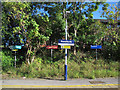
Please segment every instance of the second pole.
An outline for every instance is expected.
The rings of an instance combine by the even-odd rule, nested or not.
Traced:
[[[65,49],[65,80],[67,80],[67,49]],[[67,17],[66,18],[65,38],[67,40]],[[66,14],[65,16],[67,16]],[[66,13],[67,14],[67,13]]]
[[[15,52],[15,69],[16,67],[16,50]]]

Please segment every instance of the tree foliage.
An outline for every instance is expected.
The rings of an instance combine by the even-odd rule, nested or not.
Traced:
[[[26,62],[29,64],[33,62],[35,57],[38,50],[41,49],[40,45],[45,44],[48,42],[46,41],[52,42],[55,44],[57,44],[58,39],[64,39],[65,33],[65,21],[67,18],[68,22],[68,39],[73,39],[75,42],[74,50],[74,54],[76,54],[77,50],[82,49],[80,50],[85,49],[91,45],[92,44],[99,44],[103,45],[107,50],[107,48],[112,46],[114,48],[114,52],[118,53],[120,42],[120,31],[118,26],[117,28],[117,23],[115,19],[118,14],[118,10],[115,6],[115,8],[111,7],[115,10],[115,12],[107,9],[108,5],[107,3],[103,2],[41,2],[37,3],[33,2],[2,2],[2,32],[3,42],[2,42],[4,46],[9,45],[7,46],[13,45],[24,44],[24,47],[27,49],[25,53],[26,53]],[[93,18],[93,12],[97,11],[99,9],[99,5],[103,5],[102,10],[103,8],[103,11],[102,16],[107,17],[109,22],[107,25],[103,24],[99,21],[95,21]],[[70,14],[66,16],[66,11],[70,11]],[[44,12],[39,12],[42,8]]]
[[[27,49],[26,58],[26,59],[28,63],[33,62],[35,57],[36,51],[40,48],[40,44],[41,44],[48,40],[49,39],[49,35],[51,31],[50,30],[47,24],[49,21],[48,16],[44,16],[44,17],[40,15],[34,15],[33,10],[34,12],[34,7],[32,3],[16,2],[4,2],[2,3],[3,11],[2,21],[3,25],[2,29],[3,35],[4,45],[8,42],[9,45],[14,45],[23,43]]]

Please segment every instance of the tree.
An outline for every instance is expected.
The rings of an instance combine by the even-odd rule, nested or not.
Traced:
[[[71,12],[69,16],[68,17],[68,38],[71,38],[71,36],[73,40],[74,39],[76,43],[74,47],[74,54],[76,54],[76,47],[80,47],[76,44],[78,43],[80,38],[79,39],[78,29],[82,27],[83,25],[84,27],[84,23],[81,22],[86,21],[85,19],[85,15],[84,17],[85,14],[87,18],[88,16],[88,23],[85,25],[89,26],[92,21],[93,23],[92,17],[93,19],[93,15],[92,12],[96,11],[99,7],[100,4],[104,4],[105,6],[105,3],[103,2],[89,2],[91,3],[85,2],[59,2],[55,3],[44,3],[44,7],[43,7],[45,11],[48,11],[51,22],[52,22],[51,25],[52,31],[54,28],[53,34],[52,32],[51,39],[52,37],[55,38],[56,36],[56,31],[57,33],[57,37],[58,37],[58,33],[60,37],[58,38],[63,38],[61,36],[66,34],[61,32],[64,32],[65,26],[65,18],[64,14],[65,16],[65,11],[69,11]],[[61,25],[58,25],[57,21],[58,22],[60,21],[62,23],[59,23]],[[56,25],[53,24],[57,23],[56,24]],[[87,7],[89,8],[84,8]],[[58,19],[59,17],[59,20]]]
[[[49,35],[51,31],[50,30],[47,24],[49,23],[49,19],[47,15],[42,16],[39,14],[36,16],[34,12],[36,8],[33,7],[34,3],[16,2],[3,2],[2,5],[3,12],[2,21],[3,25],[2,29],[3,35],[3,40],[5,40],[4,45],[7,43],[10,45],[12,45],[24,43],[24,44],[27,49],[26,56],[26,60],[28,64],[32,63],[34,61],[35,55],[38,49],[40,49],[40,44],[41,44],[48,40],[50,35]]]
[[[72,32],[71,34],[76,43],[76,45],[74,47],[74,53],[76,56],[76,47],[79,47],[78,42],[79,44],[79,40],[81,40],[81,35],[80,37],[81,34],[77,31],[81,29],[81,31],[82,29],[84,33],[82,35],[84,39],[86,35],[86,31],[88,28],[94,21],[92,18],[93,18],[93,13],[92,15],[93,12],[98,10],[100,4],[105,4],[103,5],[107,4],[103,2],[89,2],[91,3],[85,2],[74,2],[76,3],[72,3],[71,8],[74,8],[69,10],[74,13],[71,13],[70,22],[71,25],[69,26],[73,26],[72,27],[74,31],[74,33]],[[88,20],[85,19],[85,15],[88,19]],[[84,26],[84,31],[83,29]],[[86,7],[88,8],[85,8]]]
[[[106,50],[110,53],[108,54],[113,56],[110,58],[116,59],[114,60],[118,60],[119,56],[119,55],[116,54],[119,53],[120,41],[120,36],[119,38],[120,34],[120,27],[118,27],[118,23],[119,21],[117,19],[119,15],[119,8],[117,6],[117,2],[116,5],[112,4],[114,5],[109,4],[111,5],[106,5],[108,6],[112,9],[111,10],[106,8],[103,8],[102,14],[101,17],[106,17],[108,22],[108,24],[106,24],[106,28],[107,26],[106,30],[107,30],[105,35],[104,38],[105,39],[104,43],[107,47],[105,48],[109,50]]]

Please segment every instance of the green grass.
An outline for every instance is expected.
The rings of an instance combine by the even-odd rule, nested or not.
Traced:
[[[59,79],[64,79],[64,66],[65,60],[63,59],[59,59],[59,60],[54,62],[47,59],[43,60],[42,58],[37,57],[33,63],[29,65],[28,65],[24,63],[16,68],[14,68],[14,58],[11,58],[11,55],[6,54],[8,53],[3,53],[2,51],[2,57],[3,57],[2,61],[2,65],[3,71],[2,69],[3,78],[19,78],[23,77],[30,78],[47,78],[56,79],[61,78]],[[100,59],[96,60],[92,57],[84,53],[80,52],[78,52],[76,56],[70,53],[68,57],[68,78],[87,78],[92,79],[96,78],[113,77],[117,77],[119,74],[119,62],[117,61],[112,60],[108,60]]]
[[[81,61],[81,63],[78,63],[73,60],[68,60],[68,78],[87,78],[92,79],[96,78],[113,77],[117,77],[118,75],[119,66],[119,62],[115,61],[106,62],[103,60],[96,60],[98,61],[91,60],[85,61]],[[9,74],[10,79],[12,76],[12,78],[19,77],[24,77],[24,76],[28,78],[52,78],[50,79],[59,78],[64,78],[64,59],[51,63],[47,63],[37,62],[37,60],[35,60],[35,62],[30,65],[26,65],[24,62],[21,67],[14,69],[13,68],[9,69],[6,73],[10,73]],[[4,73],[5,75],[5,72]]]

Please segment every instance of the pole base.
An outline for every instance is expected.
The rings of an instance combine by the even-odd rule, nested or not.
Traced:
[[[65,65],[65,75],[64,80],[67,80],[67,65]]]

